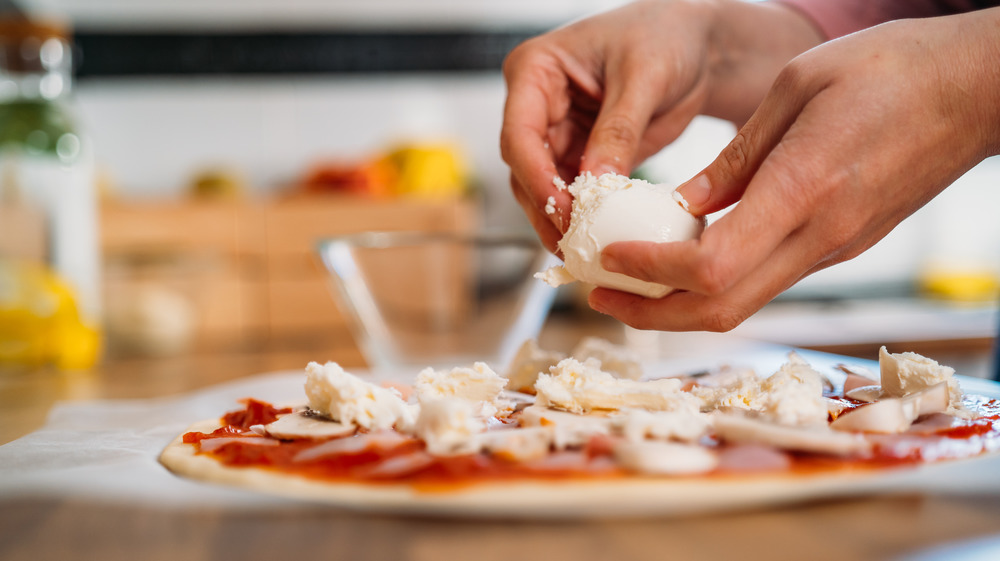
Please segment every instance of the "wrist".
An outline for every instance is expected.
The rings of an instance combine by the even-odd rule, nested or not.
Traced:
[[[716,0],[710,3],[713,15],[709,29],[709,98],[706,104],[706,113],[742,125],[756,109],[783,67],[796,56],[822,43],[824,38],[811,20],[796,10],[777,3],[750,3],[740,0]]]
[[[964,29],[959,29],[959,35],[965,37],[970,35],[974,38],[968,50],[970,63],[974,65],[972,74],[979,77],[978,87],[973,93],[973,106],[979,108],[983,113],[978,115],[975,122],[980,125],[981,142],[984,149],[983,157],[1000,155],[1000,8],[993,8],[960,16],[962,20],[961,24],[974,26],[978,29],[977,33],[967,34]]]

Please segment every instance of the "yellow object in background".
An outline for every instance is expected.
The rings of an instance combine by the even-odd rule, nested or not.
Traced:
[[[192,180],[189,191],[194,198],[216,200],[236,200],[243,197],[245,181],[240,173],[236,170],[219,167],[204,170],[196,175]]]
[[[920,285],[923,292],[931,296],[953,301],[982,303],[996,301],[1000,295],[1000,279],[996,273],[986,270],[963,270],[933,269],[921,274]]]
[[[84,369],[95,365],[100,354],[101,337],[98,329],[81,321],[73,293],[69,286],[49,269],[39,264],[12,260],[0,262],[0,363],[29,366],[55,365],[62,369]]]
[[[404,197],[443,200],[461,198],[469,193],[471,186],[469,166],[462,152],[456,145],[449,143],[414,142],[398,145],[389,151],[361,161],[329,161],[314,165],[300,182],[300,188],[307,193],[328,193],[337,192],[379,198]]]
[[[453,198],[462,196],[466,193],[469,183],[468,171],[465,161],[456,147],[448,144],[414,144],[402,146],[391,151],[383,158],[392,164],[398,172],[392,190],[394,194],[402,196],[411,196],[427,198]]]

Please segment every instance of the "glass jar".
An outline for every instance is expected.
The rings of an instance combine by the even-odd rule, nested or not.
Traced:
[[[87,367],[96,360],[101,313],[99,272],[98,217],[93,158],[71,110],[72,52],[66,29],[58,25],[16,19],[0,21],[0,362],[53,363],[68,367]]]

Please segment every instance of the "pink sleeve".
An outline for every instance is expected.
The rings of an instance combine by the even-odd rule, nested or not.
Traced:
[[[882,23],[896,19],[926,17],[959,13],[994,3],[971,0],[772,0],[776,3],[786,5],[804,14],[829,40]]]

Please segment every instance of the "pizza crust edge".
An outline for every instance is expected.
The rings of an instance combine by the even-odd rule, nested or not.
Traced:
[[[320,503],[361,511],[450,516],[458,515],[486,518],[589,518],[692,514],[803,502],[807,500],[897,492],[901,490],[892,484],[893,469],[882,472],[848,471],[809,476],[782,474],[749,474],[745,477],[719,478],[703,477],[673,479],[642,477],[610,480],[522,481],[485,482],[458,486],[451,490],[423,490],[404,484],[378,484],[325,482],[263,468],[225,466],[210,456],[196,453],[194,445],[182,442],[183,434],[189,432],[210,432],[222,426],[217,419],[195,423],[165,447],[159,457],[160,464],[176,475],[198,481],[240,488],[269,495]]]

